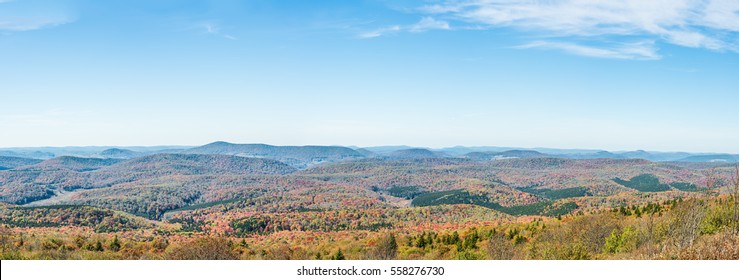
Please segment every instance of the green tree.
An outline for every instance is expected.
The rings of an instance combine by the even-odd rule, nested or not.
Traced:
[[[98,251],[99,252],[104,250],[102,243],[100,240],[97,240],[93,248],[94,251]]]
[[[237,254],[232,249],[227,239],[223,238],[207,237],[204,238],[200,238],[180,244],[169,246],[166,251],[166,256],[168,259],[179,260],[231,260],[238,259]],[[261,254],[266,256],[266,251]]]
[[[390,233],[379,239],[377,245],[375,249],[375,258],[383,260],[391,260],[396,258],[398,250],[398,247],[395,235]]]
[[[344,260],[346,259],[341,249],[338,249],[338,250],[335,255],[330,259],[334,260]]]
[[[118,236],[114,236],[113,240],[110,242],[109,246],[110,250],[114,251],[115,252],[119,251],[121,247],[121,245],[117,237]]]

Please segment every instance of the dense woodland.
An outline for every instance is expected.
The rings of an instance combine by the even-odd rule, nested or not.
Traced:
[[[43,161],[3,156],[0,174],[0,239],[3,259],[427,259],[739,259],[739,222],[739,166],[725,163],[655,162],[639,159],[584,159],[556,158],[529,151],[478,153],[468,157],[450,157],[437,152],[411,150],[373,157],[371,152],[331,146],[322,154],[320,147],[279,147],[263,145],[226,145],[219,142],[178,153],[143,154],[123,151],[105,153],[132,158],[98,158],[58,157]]]

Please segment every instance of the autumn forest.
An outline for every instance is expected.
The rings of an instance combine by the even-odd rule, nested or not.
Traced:
[[[505,259],[739,259],[739,166],[732,161],[686,158],[660,158],[601,152],[546,153],[529,150],[481,151],[437,150],[398,147],[381,149],[329,146],[278,146],[217,142],[202,146],[156,150],[113,149],[52,154],[0,151],[0,259],[306,259],[329,260],[356,259],[433,259],[452,260]]]

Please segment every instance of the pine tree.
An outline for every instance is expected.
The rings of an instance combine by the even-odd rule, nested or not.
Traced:
[[[94,251],[103,251],[104,249],[100,240],[98,240],[95,244],[94,249],[93,247]]]
[[[110,242],[109,246],[112,251],[116,252],[120,250],[121,246],[119,241],[117,237],[118,236],[114,236],[114,239]]]
[[[342,249],[339,249],[336,254],[332,257],[332,260],[344,260],[346,259],[342,251],[340,250]]]

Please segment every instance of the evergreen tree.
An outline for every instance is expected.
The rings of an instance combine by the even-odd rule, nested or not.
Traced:
[[[93,247],[94,251],[103,251],[104,249],[100,240],[98,240],[95,244],[94,249]]]
[[[116,252],[120,250],[121,246],[121,245],[117,237],[118,236],[114,236],[114,239],[110,242],[109,246],[112,251]]]
[[[342,249],[339,249],[336,254],[332,257],[332,260],[344,260],[346,259],[342,251],[340,250]]]
[[[398,250],[397,242],[394,234],[390,233],[381,238],[378,242],[375,252],[375,258],[383,260],[391,260],[396,258]]]

